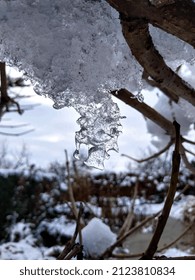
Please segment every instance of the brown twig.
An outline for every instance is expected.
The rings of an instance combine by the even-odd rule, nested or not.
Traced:
[[[78,217],[77,218],[75,231],[72,238],[68,241],[63,250],[57,258],[57,260],[70,259],[75,253],[76,251],[78,254],[78,246],[76,247],[77,249],[75,250],[75,243],[77,236],[79,233],[81,229],[80,221],[83,211],[83,206],[81,203],[79,209],[78,213]],[[80,248],[80,249],[79,253],[82,249],[82,244],[79,244]]]
[[[169,248],[175,244],[177,242],[190,230],[194,223],[194,222],[190,224],[177,238],[170,243],[165,246],[164,246],[157,250],[157,252],[159,252],[164,251],[164,250]],[[143,255],[143,253],[138,253],[134,254],[112,254],[112,257],[117,258],[132,258],[139,257]]]
[[[155,259],[166,260],[195,260],[195,255],[190,255],[192,256],[185,256],[173,257],[169,257],[163,256],[158,258],[157,256]]]
[[[8,133],[0,131],[0,135],[8,136],[12,136],[16,137],[24,135],[32,132],[33,131],[35,130],[33,129],[28,130],[23,132],[15,133]]]
[[[169,142],[163,149],[156,153],[144,159],[135,159],[135,158],[125,154],[121,154],[121,156],[124,156],[135,161],[139,163],[144,163],[142,162],[148,161],[155,158],[159,156],[165,152],[172,146],[173,142],[172,138]]]
[[[185,152],[190,154],[194,156],[195,156],[195,153],[185,148],[184,147]]]
[[[113,244],[108,248],[105,251],[101,256],[100,259],[102,259],[111,255],[114,249],[118,246],[128,237],[136,231],[152,220],[158,216],[159,216],[162,211],[163,210],[161,210],[156,213],[150,216],[145,218],[144,220],[134,227],[127,232],[119,239]],[[174,199],[175,200],[179,199],[184,192],[188,189],[189,189],[189,185],[186,185],[184,188]]]
[[[129,230],[132,226],[134,215],[135,217],[134,210],[135,202],[137,195],[138,187],[138,183],[139,185],[138,178],[134,188],[134,193],[133,195],[131,207],[127,216],[120,230],[119,231],[117,238],[118,239],[120,239],[125,233],[129,231]]]
[[[186,167],[194,174],[195,174],[195,168],[189,161],[186,155],[185,149],[183,145],[181,143],[180,147],[180,151],[182,159]]]
[[[182,142],[185,142],[190,144],[195,145],[195,141],[192,141],[184,137],[181,137]]]
[[[76,220],[78,217],[78,211],[76,205],[76,203],[74,197],[72,186],[70,178],[70,168],[69,163],[67,150],[65,149],[66,166],[67,174],[67,181],[69,196],[71,202],[73,214],[74,214]]]
[[[168,135],[172,136],[176,135],[175,134],[174,128],[172,122],[167,119],[158,112],[143,102],[142,103],[137,100],[133,94],[126,89],[120,89],[119,91],[115,91],[109,92],[114,96],[141,113],[147,118],[154,122],[155,123],[163,129]]]
[[[192,227],[194,223],[194,222],[190,224],[177,238],[170,243],[165,246],[164,246],[157,250],[157,252],[160,252],[166,249],[171,247],[172,246],[182,238]]]
[[[165,227],[168,218],[170,213],[171,208],[173,203],[178,181],[180,162],[180,152],[179,154],[180,148],[180,127],[179,125],[175,120],[174,123],[176,133],[175,146],[175,150],[173,151],[172,162],[172,170],[170,186],[168,192],[162,212],[158,220],[157,226],[153,236],[149,245],[145,252],[141,258],[142,259],[152,259],[154,255],[157,250],[158,244]]]
[[[17,108],[17,112],[20,114],[24,113],[23,112],[20,107],[19,103],[9,96],[7,92],[7,85],[6,68],[6,64],[4,62],[0,62],[0,67],[1,85],[1,94],[0,111],[0,117],[2,117],[3,113],[6,111],[9,111],[9,107],[14,104]],[[4,110],[5,108],[5,111]]]

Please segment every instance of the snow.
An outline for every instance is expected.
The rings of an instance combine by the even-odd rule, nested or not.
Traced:
[[[32,225],[24,222],[19,222],[12,226],[10,230],[10,241],[0,245],[0,259],[24,260],[27,259],[31,260],[36,259],[54,259],[62,251],[63,247],[55,245],[49,248],[43,246],[39,246],[35,238],[32,233]],[[110,227],[104,223],[100,218],[92,218],[82,230],[82,240],[84,248],[85,256],[93,259],[97,258],[109,247],[116,241],[117,235],[111,231]],[[63,214],[58,218],[54,218],[50,221],[45,220],[41,222],[36,233],[46,229],[51,235],[55,236],[55,234],[72,237],[75,230],[76,222],[72,223],[68,222],[65,216]],[[182,196],[182,198],[174,203],[172,208],[170,217],[184,221],[194,221],[195,217],[195,197],[190,195],[188,196]],[[141,211],[145,215],[151,215],[162,209],[164,203],[156,204],[144,204],[137,199],[135,211],[138,215]],[[177,248],[172,247],[162,253],[168,257],[190,255],[190,246],[188,251],[183,251]],[[143,234],[150,232],[154,229],[150,225],[143,229]],[[118,251],[117,247],[114,251]],[[123,249],[127,251],[127,248]],[[78,242],[78,237],[76,241]]]
[[[47,229],[47,230],[50,234],[56,236],[54,235],[58,234],[66,236],[72,236],[75,230],[76,225],[74,221],[74,223],[69,223],[64,215],[62,215],[58,218],[55,218],[51,221],[49,221],[45,220],[40,223],[38,230],[40,232],[43,230]]]
[[[109,247],[116,241],[116,234],[114,234],[106,224],[102,222],[102,220],[98,218],[93,218],[82,230],[82,238],[84,249],[87,255],[93,258],[97,258],[99,256]]]
[[[163,255],[166,255],[166,257],[174,257],[172,256],[177,257],[188,256],[192,255],[188,252],[188,249],[187,251],[183,251],[177,248],[170,248],[168,249],[164,251],[163,250]]]
[[[182,197],[179,201],[175,201],[172,206],[170,214],[170,218],[171,217],[178,220],[184,221],[189,211],[189,213],[193,213],[195,205],[195,197],[190,195],[186,196],[182,196]],[[135,209],[135,213],[139,214],[141,213],[145,215],[151,215],[156,213],[163,209],[164,203],[164,202],[156,204],[150,203],[139,203],[141,202],[138,198],[136,201]],[[194,216],[190,215],[192,216],[191,219],[193,219],[195,215]]]
[[[78,157],[80,145],[90,145],[85,164],[102,169],[104,159],[108,157],[107,152],[111,150],[117,150],[117,141],[120,123],[120,113],[113,101],[108,93],[108,89],[118,89],[133,80],[135,85],[136,78],[134,76],[136,64],[125,43],[121,33],[119,21],[116,14],[105,1],[64,1],[58,0],[54,2],[50,0],[40,1],[0,1],[1,43],[0,61],[5,61],[10,65],[16,66],[26,74],[32,81],[36,92],[50,97],[54,102],[54,108],[59,109],[65,106],[73,106],[81,115],[79,122],[81,129],[76,134],[76,157]],[[110,118],[103,113],[104,108],[116,117]],[[125,70],[130,71],[130,76],[124,74]],[[98,121],[96,111],[99,107]],[[88,135],[84,135],[86,127]]]
[[[67,183],[66,185],[64,182],[60,182],[60,190],[63,191],[67,191],[68,189]]]
[[[25,240],[21,240],[21,241],[17,243],[11,242],[6,243],[1,245],[0,248],[0,259],[5,260],[32,260],[43,259],[43,255],[41,251],[37,248],[35,248],[27,243]]]
[[[16,240],[18,241],[30,236],[31,234],[31,228],[30,230],[31,225],[27,223],[21,222],[14,224],[13,227],[11,229],[10,240],[11,242],[15,242]]]

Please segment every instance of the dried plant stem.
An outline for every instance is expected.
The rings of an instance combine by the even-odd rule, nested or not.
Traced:
[[[129,231],[129,230],[132,226],[134,215],[135,217],[134,212],[135,200],[137,196],[138,184],[138,178],[134,188],[134,193],[133,195],[131,207],[127,216],[124,223],[121,228],[118,234],[117,240],[118,239],[120,239],[125,233]]]
[[[163,260],[195,260],[195,255],[191,255],[193,256],[186,256],[172,257],[165,257],[159,259]]]
[[[179,154],[180,146],[180,128],[179,124],[175,121],[174,120],[175,132],[176,130],[175,146],[175,150],[173,151],[172,162],[172,170],[170,186],[168,192],[162,212],[162,213],[159,217],[156,229],[149,245],[145,252],[141,258],[142,259],[152,259],[154,255],[157,250],[158,244],[166,224],[168,218],[170,213],[171,208],[173,203],[177,185],[179,173],[180,161],[180,152]]]
[[[169,142],[163,149],[156,153],[151,156],[148,157],[143,159],[135,159],[135,158],[125,154],[121,154],[121,156],[124,156],[135,161],[139,163],[144,163],[142,162],[148,161],[152,159],[156,158],[165,152],[172,146],[173,142],[172,138]]]
[[[82,243],[78,244],[75,244],[76,239],[78,234],[82,235],[81,234],[80,229],[81,229],[81,225],[80,222],[83,211],[83,206],[81,203],[80,206],[78,213],[78,216],[76,222],[76,226],[74,234],[72,238],[68,241],[63,250],[57,258],[57,260],[70,259],[77,254],[82,251]],[[80,237],[79,238],[80,240]]]
[[[192,223],[178,236],[175,240],[163,247],[158,249],[157,252],[160,252],[166,249],[171,247],[172,246],[184,236],[192,227],[194,223],[194,222]]]
[[[128,105],[132,107],[141,113],[147,118],[148,118],[151,120],[167,132],[169,136],[174,136],[175,132],[172,123],[159,113],[155,110],[143,102],[142,103],[137,100],[137,99],[131,97],[135,97],[134,96],[132,93],[125,89],[121,89],[118,91],[113,91],[110,93]]]
[[[142,227],[147,223],[156,218],[162,211],[163,210],[161,210],[156,213],[150,216],[145,218],[144,220],[134,227],[132,228],[127,232],[119,239],[112,245],[102,254],[100,258],[102,259],[111,255],[114,249],[118,246],[128,237],[136,231]],[[188,189],[189,189],[189,185],[186,185],[182,191],[176,196],[174,200],[176,200],[181,197],[182,194]],[[136,254],[136,256],[140,256],[140,254]]]
[[[5,62],[0,62],[0,72],[1,84],[1,88],[0,111],[0,119],[6,111],[9,111],[9,106],[12,104],[16,105],[17,109],[17,112],[20,114],[24,113],[23,112],[20,107],[19,103],[14,100],[14,98],[9,97],[7,90],[7,83],[6,70],[6,66]]]
[[[69,163],[67,150],[65,149],[66,164],[67,176],[67,181],[68,187],[69,197],[71,202],[73,214],[74,214],[76,220],[78,217],[78,211],[76,205],[76,203],[74,197],[72,186],[70,178],[70,168]]]

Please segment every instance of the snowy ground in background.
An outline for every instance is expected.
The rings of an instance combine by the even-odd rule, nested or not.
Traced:
[[[14,234],[19,232],[22,239],[17,242],[11,242],[5,243],[0,246],[0,259],[55,259],[53,256],[55,252],[59,253],[62,249],[62,246],[56,246],[49,248],[37,246],[36,241],[29,230],[28,225],[22,223],[14,227],[13,232],[13,236],[10,238],[14,240]],[[111,231],[109,227],[102,223],[102,221],[98,219],[93,219],[83,230],[83,240],[85,251],[96,257],[99,255],[116,240],[116,235]],[[181,200],[175,202],[172,208],[170,218],[174,221],[181,223],[189,212],[191,218],[195,217],[195,201],[194,196],[184,196]],[[75,227],[74,223],[65,224],[65,220],[62,217],[58,219],[54,219],[50,226],[50,231],[56,231],[54,230],[65,232],[72,237]],[[135,211],[151,214],[158,212],[163,207],[163,203],[159,204],[143,204],[137,199]],[[171,257],[189,255],[191,254],[190,248],[195,244],[188,244],[189,249],[182,249],[174,246],[163,251],[163,254]],[[141,233],[137,233],[128,240],[124,242],[124,246],[128,247],[131,241],[134,243],[138,242],[139,243],[143,242],[147,245],[146,241],[149,242],[148,237],[148,230],[146,230]],[[177,237],[175,234],[180,234],[180,232],[173,232],[178,229],[172,223],[166,227],[170,230],[169,234],[173,240]],[[129,252],[132,253],[130,248],[128,248]],[[141,235],[141,241],[139,239]],[[136,252],[140,254],[140,251]]]

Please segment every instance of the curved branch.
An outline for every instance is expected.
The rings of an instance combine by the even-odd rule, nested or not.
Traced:
[[[195,141],[190,140],[184,137],[182,137],[182,142],[185,142],[190,144],[195,145]]]
[[[194,156],[195,156],[195,153],[185,148],[184,147],[185,152],[190,154]]]
[[[24,135],[30,133],[34,131],[34,129],[30,129],[23,132],[15,133],[8,133],[0,131],[0,135],[7,136],[12,136],[16,137]]]
[[[125,16],[121,15],[121,22],[123,34],[130,49],[137,60],[142,66],[147,73],[159,84],[160,84],[161,88],[166,90],[166,93],[173,101],[178,102],[180,96],[181,97],[189,102],[193,105],[195,105],[195,91],[191,88],[172,70],[165,63],[163,58],[160,54],[156,49],[151,38],[148,27],[148,23],[146,20],[130,18],[126,18]]]
[[[167,195],[162,212],[161,216],[159,217],[157,225],[154,234],[148,247],[141,258],[142,259],[152,259],[154,255],[157,250],[159,241],[163,232],[168,218],[170,213],[171,208],[173,203],[178,181],[179,172],[180,164],[180,128],[179,124],[175,121],[174,120],[175,131],[176,129],[175,148],[172,157],[172,165],[171,180],[169,188]]]
[[[165,131],[172,137],[174,137],[175,133],[174,128],[172,123],[155,110],[143,102],[141,104],[137,99],[133,98],[134,96],[132,93],[125,89],[120,89],[120,90],[116,92],[115,91],[109,92],[113,95],[128,105],[132,107],[141,113],[147,118],[148,118],[159,126]]]
[[[186,167],[194,174],[195,174],[195,167],[191,165],[186,155],[186,153],[185,149],[183,145],[180,145],[180,151],[181,157]]]
[[[173,144],[173,140],[171,139],[169,142],[163,149],[156,153],[151,156],[144,159],[138,160],[140,159],[136,159],[130,156],[125,154],[121,154],[121,156],[124,156],[133,160],[139,163],[144,163],[142,162],[148,161],[155,158],[159,156],[169,149],[172,145]]]
[[[195,16],[194,18],[195,10],[195,4],[193,1],[185,0],[175,0],[175,3],[167,6],[166,5],[161,7],[156,7],[151,4],[149,0],[139,0],[139,6],[136,0],[105,0],[120,13],[122,13],[128,17],[138,18],[145,19],[150,23],[155,26],[177,37],[195,47]]]

